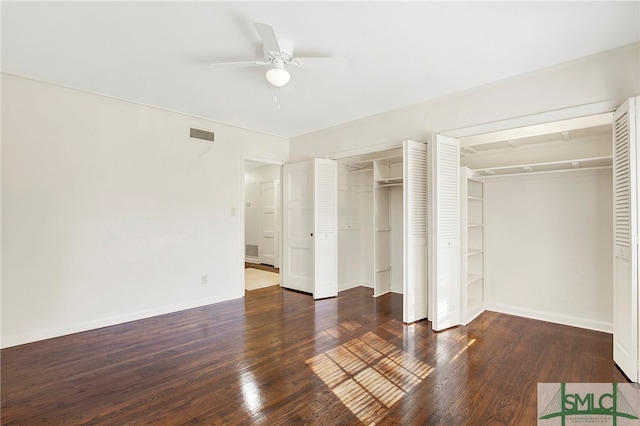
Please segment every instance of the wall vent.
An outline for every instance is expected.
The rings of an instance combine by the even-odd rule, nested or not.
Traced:
[[[246,244],[245,247],[245,256],[250,257],[257,258],[259,254],[259,246],[257,245]]]
[[[210,142],[214,142],[214,132],[207,131],[199,129],[194,128],[190,128],[190,137],[196,139],[198,139]]]

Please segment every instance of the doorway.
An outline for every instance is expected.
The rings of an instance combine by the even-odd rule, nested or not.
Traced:
[[[244,251],[244,289],[250,291],[256,289],[279,284],[280,280],[279,270],[281,261],[281,214],[280,187],[281,165],[264,160],[244,159],[243,199],[244,219],[244,231],[243,235]]]

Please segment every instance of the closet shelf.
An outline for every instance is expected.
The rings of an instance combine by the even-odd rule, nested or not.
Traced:
[[[392,230],[389,228],[376,228],[375,231],[378,232],[389,232]]]
[[[467,324],[485,310],[485,260],[484,249],[485,237],[484,220],[485,216],[484,191],[484,183],[473,178],[475,172],[467,167],[462,167],[460,172],[461,190],[460,194],[461,216],[461,224],[463,228],[461,235],[461,249],[468,255],[461,259],[461,275],[464,279],[461,288],[461,316],[463,324]]]
[[[384,157],[359,161],[355,161],[344,165],[345,169],[349,172],[356,172],[369,171],[373,170],[374,166],[374,161],[379,163],[383,163],[389,165],[393,164],[402,163],[403,159],[402,155],[397,155],[397,152],[387,152],[391,157]]]
[[[398,177],[396,178],[385,178],[376,180],[377,185],[380,187],[398,186],[403,184],[403,179],[402,177]]]
[[[475,178],[488,178],[509,175],[538,173],[543,172],[562,171],[586,169],[595,169],[608,168],[612,167],[612,156],[605,156],[603,157],[597,157],[577,159],[539,163],[525,164],[478,169],[473,171]]]
[[[389,267],[386,267],[376,268],[376,273],[379,273],[388,271],[392,270],[391,269],[390,265]]]
[[[467,285],[470,285],[484,278],[485,277],[481,274],[477,274],[469,273],[467,276]]]
[[[344,165],[347,171],[351,173],[352,172],[358,172],[369,171],[373,170],[373,162],[372,160],[368,160],[366,161],[362,161],[346,164]]]

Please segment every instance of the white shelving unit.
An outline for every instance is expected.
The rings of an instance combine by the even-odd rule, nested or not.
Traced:
[[[461,291],[461,318],[463,323],[467,324],[485,310],[486,300],[485,277],[485,266],[484,189],[483,183],[473,177],[474,171],[466,167],[460,169],[461,197],[461,273],[462,280]]]
[[[374,296],[379,296],[391,291],[392,283],[391,259],[392,231],[390,210],[391,206],[391,195],[389,187],[402,185],[402,157],[395,157],[372,161],[374,188],[374,273]]]

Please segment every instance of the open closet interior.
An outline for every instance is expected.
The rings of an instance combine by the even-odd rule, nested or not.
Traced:
[[[611,284],[612,268],[612,185],[611,112],[589,117],[459,138],[459,225],[460,232],[459,249],[459,294],[448,297],[448,304],[459,304],[459,323],[466,325],[486,309],[611,332],[612,316]],[[404,294],[407,229],[405,200],[408,196],[406,177],[406,153],[401,147],[346,157],[338,160],[338,214],[339,290],[361,285],[371,287],[375,297],[389,292]],[[413,264],[427,271],[429,262],[421,255]],[[423,171],[425,181],[429,172]]]
[[[369,271],[366,275],[365,285],[373,287],[375,297],[391,292],[402,294],[403,288],[403,149],[396,148],[344,158],[338,163],[342,165],[344,185],[339,186],[339,190],[353,193],[349,195],[366,194],[358,200],[359,219],[357,228],[362,231],[364,243],[362,248],[367,254],[363,260],[363,267]],[[339,205],[339,217],[352,215],[355,203],[342,196]],[[346,258],[341,257],[343,265],[350,261]],[[350,238],[342,233],[342,242]],[[341,230],[346,231],[352,229],[348,225]],[[340,215],[341,206],[343,211]]]
[[[459,159],[457,142],[438,135],[437,140],[426,143],[404,140],[401,149],[386,150],[341,159],[338,190],[339,268],[354,274],[353,261],[357,257],[367,271],[368,285],[373,288],[373,296],[378,297],[391,292],[403,294],[403,321],[411,322],[426,318],[430,310],[434,329],[450,327],[459,323],[459,291],[450,292],[450,288],[458,286],[459,213],[458,208],[458,181]],[[440,284],[433,299],[442,298],[446,303],[429,303],[429,291],[428,280],[436,277]],[[344,247],[351,247],[359,238],[360,256],[345,251]],[[360,199],[357,208],[359,220],[356,224],[350,222],[355,206],[352,199]],[[351,195],[370,193],[370,196],[356,198]],[[436,246],[441,248],[437,250],[428,249]],[[358,236],[353,230],[361,231]]]
[[[412,322],[428,317],[434,330],[467,324],[488,310],[611,333],[617,346],[632,367],[637,357],[624,347],[640,352],[637,317],[639,307],[635,224],[637,220],[636,142],[638,129],[635,98],[624,103],[629,118],[616,111],[530,126],[455,138],[439,134],[427,143],[404,141],[403,147],[346,157],[338,160],[338,261],[340,291],[358,285],[371,287],[374,298],[391,292],[403,294],[403,322]]]
[[[461,166],[461,277],[462,323],[467,324],[485,309],[610,332],[612,325],[612,177],[612,113],[571,120],[460,138]]]

